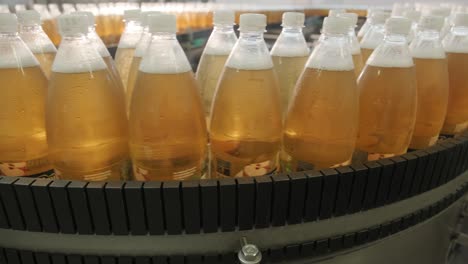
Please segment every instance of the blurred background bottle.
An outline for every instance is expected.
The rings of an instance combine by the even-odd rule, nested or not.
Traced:
[[[304,24],[305,17],[303,13],[293,12],[287,12],[283,14],[282,31],[272,48],[271,53],[275,71],[277,73],[279,84],[283,115],[285,115],[297,81],[303,70],[309,54],[309,50],[302,31]]]
[[[143,30],[142,34],[139,41],[138,41],[136,46],[134,55],[131,64],[128,77],[128,83],[126,88],[126,92],[125,96],[126,100],[126,107],[127,113],[129,113],[130,107],[131,99],[135,85],[139,70],[140,65],[142,58],[146,51],[151,41],[152,34],[150,33],[147,21],[149,15],[154,14],[156,15],[161,13],[157,11],[149,11],[147,12],[142,12],[141,15]]]
[[[357,38],[355,29],[358,18],[357,14],[353,13],[341,13],[343,14],[338,14],[338,17],[345,18],[348,24],[348,40],[351,48],[351,52],[353,60],[354,66],[354,71],[357,78],[361,72],[364,65],[362,56],[361,52],[361,48],[359,42]]]
[[[27,10],[18,12],[18,18],[20,25],[19,30],[19,34],[21,38],[26,44],[33,53],[37,60],[39,61],[41,68],[48,79],[50,78],[52,64],[55,58],[56,52],[57,51],[54,45],[42,29],[40,15],[37,11],[33,10]]]
[[[196,76],[201,93],[207,123],[209,126],[209,119],[212,101],[218,81],[227,59],[233,48],[237,40],[237,37],[233,29],[234,21],[234,11],[225,10],[214,11],[214,28],[212,34],[208,40],[200,60],[197,71]]]
[[[130,69],[133,58],[137,44],[141,37],[143,30],[141,23],[141,13],[139,9],[132,10],[125,10],[124,14],[125,24],[125,29],[120,39],[116,53],[115,58],[115,63],[123,84],[125,91],[126,91]]]
[[[370,22],[371,24],[369,29],[362,39],[360,44],[361,48],[362,59],[365,64],[372,53],[382,42],[384,38],[385,30],[384,26],[386,19],[390,16],[386,13],[377,11],[372,13]]]

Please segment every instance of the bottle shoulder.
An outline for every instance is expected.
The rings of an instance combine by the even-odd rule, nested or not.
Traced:
[[[34,56],[31,51],[23,41],[18,37],[12,38],[0,38],[0,68],[14,68],[29,67],[38,66],[39,64],[37,60]]]
[[[80,73],[97,71],[106,69],[107,67],[104,61],[99,53],[96,48],[90,48],[90,45],[92,45],[89,40],[85,39],[77,39],[73,40],[62,40],[62,41],[57,52],[56,57],[52,66],[52,71],[62,73]]]
[[[289,57],[297,57],[308,56],[310,52],[304,37],[301,32],[296,34],[286,33],[282,32],[279,36],[272,48],[271,53],[272,56]]]
[[[373,52],[369,58],[366,64],[379,67],[385,67],[406,68],[413,67],[414,65],[413,59],[408,46],[406,42],[400,42],[396,43],[388,41],[383,41]]]
[[[227,32],[223,32],[213,31],[213,32],[210,36],[206,44],[204,51],[204,53],[212,55],[229,55],[235,45],[237,41],[237,37],[234,31]]]
[[[191,66],[182,48],[176,39],[164,40],[157,40],[153,39],[142,59],[139,70],[146,73],[163,74],[172,74],[188,72],[192,70]]]

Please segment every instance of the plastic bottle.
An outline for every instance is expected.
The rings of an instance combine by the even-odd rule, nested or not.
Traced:
[[[135,86],[136,80],[138,74],[139,68],[142,58],[146,51],[151,41],[151,33],[149,32],[149,28],[147,24],[147,17],[152,14],[162,14],[157,11],[149,11],[147,12],[142,12],[141,15],[143,30],[141,37],[137,44],[130,68],[128,79],[128,83],[126,89],[126,105],[127,113],[129,112],[131,97]]]
[[[176,38],[176,16],[171,14],[158,14],[148,16],[149,31],[153,34],[150,45],[145,53],[141,62],[130,108],[130,144],[134,175],[137,180],[179,180],[198,179],[205,177],[206,171],[207,143],[207,132],[204,114],[197,84],[192,72],[191,66]]]
[[[364,69],[358,79],[358,85],[360,92],[360,110],[356,160],[373,160],[405,153],[410,143],[416,118],[417,100],[417,94],[416,75],[413,61],[407,43],[407,38],[411,25],[411,21],[401,17],[393,17],[388,19],[385,25],[386,32],[384,41],[375,50],[369,58]]]
[[[410,32],[408,36],[408,40],[410,43],[413,39],[417,30],[417,26],[418,22],[421,17],[421,12],[415,10],[411,10],[411,9],[403,12],[403,17],[407,18],[408,19],[412,22],[412,24]]]
[[[358,77],[364,65],[363,59],[362,57],[360,45],[355,32],[355,29],[358,18],[357,14],[353,13],[345,13],[341,14],[338,14],[338,17],[345,18],[348,23],[348,40],[351,46],[351,52],[353,60],[354,65],[354,69],[356,77]]]
[[[216,90],[211,112],[210,135],[212,163],[212,177],[234,177],[257,176],[274,173],[278,170],[277,158],[280,148],[282,128],[280,98],[277,78],[273,68],[273,63],[262,35],[266,25],[266,16],[259,14],[241,14],[240,19],[240,37],[227,61]]]
[[[137,44],[141,37],[143,31],[143,27],[141,25],[141,14],[140,10],[136,9],[137,10],[125,10],[124,14],[125,24],[125,29],[120,39],[116,53],[115,57],[115,61],[117,69],[119,73],[123,84],[125,90],[128,83],[128,78],[131,65]]]
[[[290,100],[298,79],[303,70],[309,54],[309,49],[305,40],[302,30],[304,26],[304,21],[305,17],[303,13],[293,12],[283,13],[282,31],[275,43],[271,51],[274,68],[278,76],[283,115],[286,113]]]
[[[416,71],[418,90],[418,104],[416,122],[410,146],[411,149],[421,149],[426,148],[436,143],[443,125],[447,109],[449,86],[447,59],[440,38],[440,31],[444,23],[444,18],[436,16],[423,16],[419,22],[418,30],[414,39],[410,46],[410,51],[414,61]]]
[[[73,14],[85,16],[89,19],[87,20],[88,24],[88,32],[87,37],[94,46],[101,56],[106,64],[109,71],[113,80],[118,87],[124,91],[122,81],[119,73],[118,72],[113,59],[102,39],[97,35],[94,22],[95,20],[93,13],[85,11],[78,11],[73,13]]]
[[[283,150],[281,156],[281,167],[285,172],[327,168],[349,163],[353,154],[357,135],[359,100],[359,92],[357,88],[356,79],[351,51],[348,40],[349,28],[349,20],[341,17],[329,17],[325,18],[321,36],[317,45],[314,49],[299,80],[285,120],[285,125],[283,135]]]
[[[21,38],[26,44],[33,53],[36,58],[39,62],[42,69],[48,79],[50,78],[52,64],[54,60],[56,53],[56,49],[54,45],[43,30],[41,26],[40,14],[37,11],[31,10],[17,12],[18,18],[20,25],[19,34]]]
[[[387,18],[389,14],[382,12],[374,12],[371,17],[371,27],[367,33],[363,37],[360,44],[361,48],[362,59],[364,63],[365,63],[374,50],[374,49],[378,47],[380,43],[382,43],[384,37],[385,31],[384,25]]]
[[[59,26],[62,36],[62,41],[53,64],[46,109],[47,131],[50,154],[56,174],[59,178],[92,181],[127,179],[128,163],[128,149],[127,122],[125,114],[123,91],[114,82],[106,64],[92,42],[87,38],[88,24],[86,16],[74,14],[59,16]]]
[[[460,13],[455,16],[454,25],[443,41],[444,48],[447,54],[449,74],[449,99],[447,113],[444,125],[441,134],[452,135],[458,134],[467,129],[468,125],[468,56],[468,13]]]
[[[0,13],[0,79],[2,83],[0,90],[0,98],[2,98],[2,109],[0,113],[0,176],[50,177],[53,173],[52,168],[48,160],[48,151],[45,126],[45,105],[47,90],[47,80],[39,65],[37,60],[19,36],[16,16],[8,13]]]
[[[368,8],[367,11],[366,19],[364,23],[359,30],[357,34],[357,37],[359,41],[360,42],[365,34],[367,33],[370,28],[372,23],[371,20],[372,13],[376,11],[376,10],[372,8]]]
[[[367,10],[367,14],[366,19],[364,23],[359,30],[357,34],[357,39],[358,37],[359,42],[361,42],[364,35],[368,32],[372,25],[372,15],[374,12],[378,12],[385,13],[388,18],[390,16],[389,12],[379,8],[370,8]]]
[[[234,19],[234,11],[225,10],[214,11],[214,29],[209,39],[208,40],[198,66],[196,77],[199,84],[207,122],[209,125],[209,119],[212,101],[217,84],[225,63],[237,40],[237,37],[233,29]]]
[[[453,15],[451,19],[449,16],[451,15],[451,9],[447,7],[438,7],[436,8],[432,8],[429,12],[430,15],[439,16],[444,18],[444,25],[441,31],[441,37],[442,39],[448,34],[450,30],[453,25],[453,21],[454,17]]]

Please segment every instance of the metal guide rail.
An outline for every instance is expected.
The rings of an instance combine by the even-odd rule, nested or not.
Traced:
[[[258,245],[263,254],[263,261],[272,262],[288,259],[325,255],[382,239],[424,222],[457,202],[468,191],[468,133],[456,138],[444,139],[432,147],[391,158],[363,164],[316,171],[247,178],[191,181],[149,182],[89,182],[6,177],[0,178],[0,249],[0,263],[16,264],[69,263],[154,263],[234,263],[237,259],[240,237],[247,237]]]

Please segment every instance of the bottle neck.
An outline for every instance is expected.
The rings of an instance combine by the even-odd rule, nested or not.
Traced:
[[[75,33],[73,34],[69,34],[63,35],[62,40],[64,43],[67,42],[87,41],[89,41],[88,40],[85,34],[79,33]]]
[[[233,26],[232,24],[215,24],[213,30],[215,32],[228,33],[232,33],[234,31]]]
[[[283,33],[298,34],[302,34],[302,27],[298,27],[284,26],[282,30]]]
[[[156,32],[152,33],[152,40],[176,40],[176,33],[166,32]]]
[[[421,29],[417,31],[416,38],[423,39],[432,40],[430,39],[436,40],[440,39],[440,32],[436,30],[432,29]]]
[[[397,44],[402,44],[406,45],[407,43],[407,36],[402,34],[387,33],[384,38],[384,41],[388,43]]]
[[[453,26],[451,30],[451,34],[452,33],[455,35],[468,35],[468,27],[460,26]]]
[[[263,35],[264,37],[264,32],[262,31],[246,31],[242,32],[241,30],[239,37],[242,40],[253,41],[262,40],[262,41],[264,40]]]
[[[346,34],[339,34],[323,31],[320,37],[320,41],[325,43],[328,42],[343,43],[348,42],[348,35]]]
[[[31,25],[21,25],[20,27],[20,31],[23,32],[29,32],[38,31],[42,31],[42,27],[38,24],[35,24]]]

